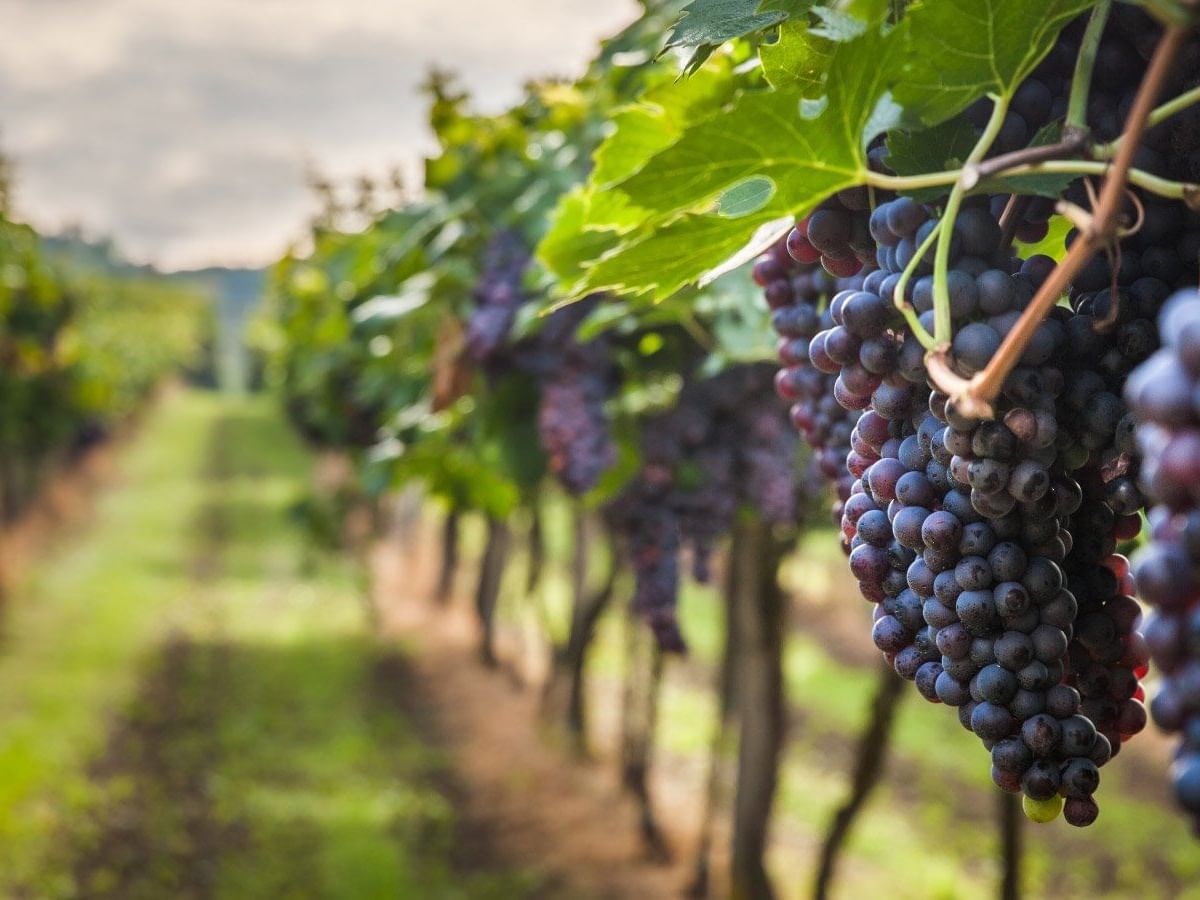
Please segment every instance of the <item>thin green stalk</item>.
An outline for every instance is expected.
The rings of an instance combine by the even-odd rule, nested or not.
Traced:
[[[1106,161],[1053,160],[1040,163],[1016,167],[1006,171],[1004,175],[1016,175],[1046,173],[1057,173],[1087,175],[1106,175],[1111,168],[1111,164]],[[1173,181],[1153,175],[1143,170],[1130,169],[1127,180],[1132,184],[1164,198],[1176,200],[1185,200],[1200,192],[1200,185]]]
[[[1101,0],[1099,4],[1093,8],[1081,45],[1074,72],[1065,124],[1065,128],[1085,132],[1087,128],[1086,118],[1093,71],[1100,41],[1111,7],[1111,0]]]
[[[1181,94],[1169,101],[1154,109],[1147,120],[1147,128],[1151,128],[1181,111],[1200,102],[1200,85]],[[1123,139],[1119,137],[1110,143],[1097,147],[1093,153],[1098,159],[1109,159],[1115,155]]]
[[[943,226],[937,244],[934,263],[934,291],[935,339],[938,345],[948,345],[952,338],[952,325],[947,276],[954,223],[966,191],[961,178],[952,187],[942,215]],[[988,122],[977,143],[965,162],[964,169],[968,170],[982,160],[993,143],[1003,124],[1011,97],[1006,94],[995,97],[993,109]]]
[[[920,263],[940,233],[945,220],[941,219],[916,249],[912,258],[903,271],[893,290],[893,303],[904,317],[915,337],[926,350],[933,350],[937,345],[935,340],[922,325],[914,308],[905,298],[907,286]]]
[[[897,176],[870,172],[865,182],[878,188],[899,192],[954,185],[962,176],[964,170],[948,170],[939,172],[913,176]],[[1051,160],[1025,165],[1015,166],[995,176],[1049,173],[1083,175],[1104,175],[1110,167],[1106,161],[1084,160]],[[1129,182],[1150,192],[1168,199],[1183,199],[1200,191],[1200,185],[1168,180],[1138,169],[1130,169],[1128,178]]]

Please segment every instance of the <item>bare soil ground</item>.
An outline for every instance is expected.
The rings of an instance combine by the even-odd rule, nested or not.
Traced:
[[[519,672],[504,678],[478,661],[475,624],[462,597],[449,610],[434,607],[428,599],[432,582],[432,542],[414,534],[408,553],[396,553],[395,543],[373,553],[374,595],[384,632],[412,645],[412,692],[400,702],[432,739],[447,748],[453,780],[451,790],[468,842],[483,842],[487,854],[537,871],[545,877],[539,896],[581,898],[677,898],[686,881],[691,837],[684,829],[667,827],[675,861],[666,864],[649,859],[639,843],[635,803],[620,792],[612,750],[616,737],[613,711],[597,710],[598,748],[593,760],[568,762],[567,754],[537,730],[539,691],[518,686]],[[694,822],[674,807],[675,791],[664,789],[660,798],[667,823]],[[516,638],[511,633],[503,637],[509,659]]]

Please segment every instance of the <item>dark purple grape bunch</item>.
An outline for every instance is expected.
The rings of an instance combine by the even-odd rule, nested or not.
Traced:
[[[663,649],[680,652],[686,649],[676,616],[680,576],[680,557],[685,547],[691,551],[693,577],[702,582],[710,578],[709,560],[716,543],[729,531],[740,504],[750,505],[764,521],[777,525],[797,524],[805,501],[797,470],[797,438],[789,425],[786,408],[772,393],[773,367],[766,364],[735,365],[710,378],[685,384],[673,408],[642,423],[641,469],[610,507],[610,516],[627,538],[636,582],[634,609],[651,625]]]
[[[480,363],[491,361],[506,343],[515,320],[517,309],[527,299],[522,286],[523,277],[530,260],[528,251],[520,237],[513,231],[502,231],[496,233],[490,241],[485,252],[481,273],[474,295],[476,308],[468,320],[465,341],[470,357]]]
[[[559,364],[541,380],[538,419],[539,440],[547,458],[548,468],[568,492],[577,496],[589,492],[615,463],[617,454],[605,405],[611,393],[610,362],[607,343],[600,341],[587,344],[570,343],[563,348]]]
[[[838,192],[820,203],[814,211],[798,222],[788,241],[788,250],[796,261],[805,265],[820,265],[832,276],[838,278],[852,277],[874,262],[875,244],[869,228],[871,200],[867,187],[854,187]]]
[[[1044,322],[1002,390],[996,421],[971,421],[948,407],[946,396],[929,390],[922,351],[892,307],[899,274],[937,223],[923,206],[903,198],[880,206],[871,217],[881,268],[865,277],[861,290],[835,296],[830,309],[836,325],[809,343],[815,364],[842,377],[839,400],[863,411],[854,431],[846,468],[859,478],[845,507],[842,535],[851,544],[850,565],[865,598],[875,605],[873,639],[901,676],[912,680],[925,698],[956,707],[960,720],[992,753],[992,778],[1002,789],[1025,794],[1033,816],[1047,818],[1061,807],[1070,824],[1089,825],[1099,812],[1093,799],[1101,767],[1112,755],[1111,741],[1084,712],[1110,712],[1098,690],[1113,690],[1122,665],[1136,660],[1137,644],[1121,593],[1093,571],[1108,557],[1075,556],[1075,571],[1092,573],[1087,601],[1089,629],[1074,645],[1078,673],[1069,668],[1079,608],[1063,570],[1075,545],[1069,526],[1084,497],[1060,459],[1055,403],[1066,382],[1057,363],[1064,350],[1066,309]],[[995,217],[983,202],[964,207],[952,235],[948,285],[955,335],[952,363],[965,376],[986,366],[1049,271],[1045,260],[1012,260]],[[930,259],[916,263],[906,298],[932,332],[933,284]],[[892,367],[859,384],[857,369],[869,340],[889,348]]]
[[[1065,683],[1077,689],[1081,697],[1081,713],[1090,719],[1111,747],[1111,755],[1116,756],[1124,742],[1143,730],[1146,724],[1145,693],[1139,681],[1147,675],[1149,650],[1139,631],[1141,612],[1128,560],[1116,552],[1117,542],[1126,527],[1105,502],[1102,482],[1097,477],[1084,487],[1084,498],[1079,509],[1071,518],[1071,531],[1077,540],[1063,567],[1077,604],[1068,654]]]
[[[604,335],[585,342],[575,337],[578,327],[603,299],[601,295],[591,295],[578,302],[557,310],[546,318],[542,328],[532,340],[521,342],[512,349],[517,365],[536,376],[540,391],[538,417],[539,441],[546,455],[548,468],[569,493],[578,496],[591,490],[615,463],[617,455],[606,404],[617,388],[618,382],[609,341]]]
[[[1193,289],[1176,293],[1163,308],[1158,326],[1165,345],[1130,375],[1125,394],[1137,418],[1137,441],[1143,457],[1141,480],[1154,505],[1150,512],[1150,540],[1134,557],[1134,570],[1142,598],[1154,607],[1154,614],[1145,627],[1145,638],[1163,681],[1149,708],[1159,727],[1182,736],[1173,768],[1177,799],[1200,831],[1200,640],[1200,454],[1200,292]]]
[[[839,405],[833,395],[834,376],[817,371],[809,360],[809,342],[821,329],[833,324],[828,315],[827,300],[837,290],[838,282],[817,264],[798,262],[790,252],[799,232],[795,228],[787,238],[777,243],[756,262],[753,271],[754,280],[764,288],[765,299],[772,312],[772,324],[779,337],[778,352],[783,368],[775,375],[775,391],[790,404],[791,422],[813,452],[814,464],[822,479],[832,486],[836,496],[833,513],[835,522],[840,520],[841,505],[849,495],[851,479],[847,477],[844,462],[856,414]]]

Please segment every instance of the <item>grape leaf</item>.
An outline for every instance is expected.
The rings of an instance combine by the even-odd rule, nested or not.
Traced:
[[[960,166],[970,153],[976,142],[976,133],[970,122],[960,116],[930,128],[892,131],[887,138],[888,166],[898,175],[916,175],[946,170]],[[945,193],[946,189],[939,188],[940,193]]]
[[[759,211],[769,203],[775,192],[775,183],[769,179],[762,176],[753,176],[726,190],[721,196],[718,202],[718,209],[721,215],[730,218],[739,218]]]
[[[855,40],[837,45],[828,80],[828,96],[818,103],[809,102],[798,87],[741,94],[728,111],[688,127],[678,141],[652,158],[641,170],[616,186],[646,215],[644,223],[596,263],[578,289],[647,292],[659,300],[714,268],[744,247],[760,226],[790,215],[802,215],[829,194],[861,182],[866,172],[865,145],[876,132],[898,125],[899,111],[889,99],[888,83],[907,45],[900,27],[885,31],[874,27]],[[712,212],[715,201],[754,178],[762,204],[751,213],[734,218]]]
[[[976,141],[976,131],[965,118],[956,117],[931,128],[892,131],[887,138],[888,166],[898,175],[916,175],[958,168],[970,153]],[[930,202],[946,195],[949,188],[940,186],[905,191],[901,192],[921,202]]]
[[[693,73],[722,43],[773,27],[785,21],[792,12],[787,6],[800,7],[798,3],[776,3],[765,4],[760,0],[694,0],[683,9],[683,14],[673,28],[664,47],[664,51],[677,47],[692,48],[693,52],[684,68],[686,73]],[[772,7],[760,11],[763,6]]]
[[[613,117],[614,131],[595,151],[591,183],[599,187],[614,184],[633,174],[651,157],[672,144],[679,136],[679,130],[666,121],[660,113],[646,106],[631,106],[617,112]]]
[[[813,9],[813,13],[821,20],[819,25],[811,30],[813,34],[835,42],[846,42],[862,36],[872,23],[865,17],[859,17],[845,10],[830,7],[818,6]]]
[[[719,215],[689,214],[661,228],[650,229],[636,241],[622,246],[617,253],[603,258],[588,271],[583,291],[601,290],[645,294],[656,300],[665,299],[706,271],[715,268],[742,248],[748,235],[775,217],[761,213],[732,221]]]
[[[635,204],[661,219],[683,211],[704,209],[723,192],[754,175],[772,180],[777,190],[764,211],[777,215],[803,212],[832,192],[860,182],[866,170],[865,146],[873,134],[897,124],[898,114],[886,100],[890,69],[905,45],[897,28],[888,34],[875,29],[852,42],[838,45],[830,70],[828,96],[821,104],[804,104],[808,117],[802,116],[802,93],[796,88],[742,94],[728,111],[689,127],[678,141],[651,159],[638,173],[618,185]]]
[[[986,93],[1007,94],[1025,78],[1052,47],[1062,26],[1095,4],[1096,0],[930,0],[914,6],[905,18],[914,44],[903,77],[896,82],[896,98],[908,117],[932,125],[949,118]]]
[[[715,267],[706,271],[699,277],[697,285],[702,288],[714,282],[765,252],[771,246],[790,232],[795,225],[795,217],[786,216],[765,223],[759,226],[749,240],[742,248]]]
[[[1016,193],[1037,195],[1049,198],[1058,198],[1078,176],[1064,173],[1004,175],[982,181],[973,189],[972,193]]]
[[[594,153],[593,185],[604,186],[615,183],[636,172],[652,155],[674,143],[688,124],[714,114],[731,99],[734,87],[733,74],[727,60],[704,67],[690,79],[673,80],[648,89],[637,104],[623,108],[614,117],[615,129]]]
[[[780,26],[778,41],[760,46],[759,55],[765,76],[770,84],[777,89],[795,84],[806,96],[818,96],[824,89],[825,75],[833,55],[832,50],[827,41],[810,33],[807,23],[802,19],[790,19]]]
[[[579,187],[563,195],[555,212],[551,227],[537,247],[536,257],[558,279],[560,289],[573,293],[573,287],[583,279],[585,264],[597,259],[616,246],[622,234],[634,228],[640,220],[638,211],[630,207],[627,196],[621,192],[611,191],[595,192]]]

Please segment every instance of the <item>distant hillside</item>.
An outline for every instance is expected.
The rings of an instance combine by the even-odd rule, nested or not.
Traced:
[[[266,269],[211,267],[192,270],[165,272],[152,265],[135,264],[124,258],[110,239],[89,239],[75,229],[44,238],[45,253],[67,268],[82,273],[158,278],[181,282],[198,288],[212,303],[213,327],[213,361],[217,381],[222,387],[244,391],[258,380],[259,374],[247,344],[247,330],[254,315],[259,310],[265,285]]]
[[[75,230],[67,230],[60,234],[43,237],[43,244],[48,254],[67,266],[88,271],[98,271],[121,275],[141,275],[198,282],[216,296],[235,306],[252,305],[261,295],[264,285],[265,269],[210,267],[200,269],[165,272],[152,265],[133,263],[126,259],[110,239],[92,239]]]

